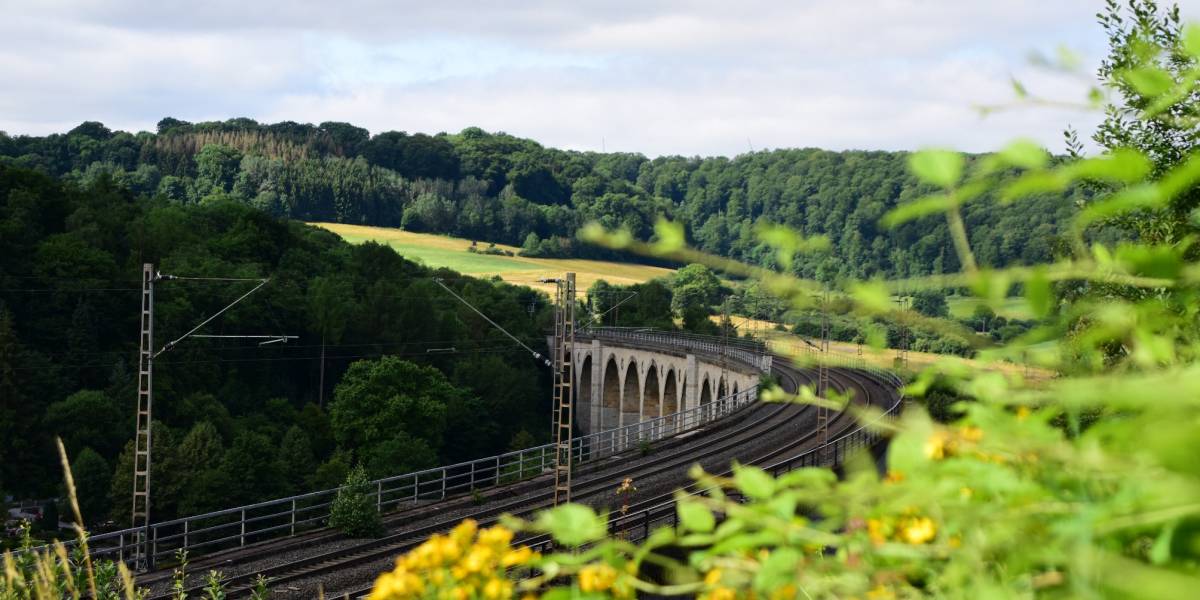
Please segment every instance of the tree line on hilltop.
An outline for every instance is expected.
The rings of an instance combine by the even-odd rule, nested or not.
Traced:
[[[699,249],[760,265],[778,268],[774,252],[755,237],[756,225],[765,222],[788,226],[806,235],[827,235],[832,242],[829,253],[799,257],[789,269],[798,275],[824,279],[915,276],[959,270],[944,220],[927,218],[890,230],[878,222],[889,209],[931,191],[905,171],[907,153],[794,149],[753,152],[732,158],[667,156],[651,159],[639,154],[566,151],[543,146],[531,140],[472,127],[455,134],[428,135],[391,131],[370,135],[366,129],[340,122],[261,124],[247,118],[197,124],[166,117],[154,133],[113,131],[98,122],[86,122],[66,133],[41,137],[0,135],[0,162],[36,169],[86,185],[102,177],[110,177],[136,194],[183,205],[230,200],[292,219],[389,226],[520,246],[528,256],[613,257],[613,251],[578,244],[574,233],[587,221],[629,229],[637,238],[651,238],[655,220],[662,215],[685,224],[686,237]],[[1088,196],[1087,189],[1073,188],[1064,193],[1044,194],[1014,205],[994,205],[986,196],[964,206],[964,216],[980,264],[997,267],[1042,262],[1054,257],[1060,228]]]

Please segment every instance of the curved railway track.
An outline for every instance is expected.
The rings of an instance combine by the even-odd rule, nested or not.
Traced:
[[[609,524],[610,533],[623,532],[636,534],[625,538],[635,541],[648,534],[656,526],[674,525],[674,490],[644,500],[630,506],[626,515],[612,518]],[[853,390],[853,399],[865,404],[878,406],[891,398],[892,390],[877,380],[853,369],[831,369],[831,383],[841,391]],[[815,448],[819,443],[817,430],[811,429],[794,441],[741,462],[764,467],[786,461],[791,457],[799,456]],[[849,431],[857,423],[852,416],[844,411],[834,417],[829,424],[831,438]],[[365,583],[327,595],[333,597],[362,598],[369,594],[372,586]],[[552,543],[547,535],[529,536],[520,536],[513,542],[529,545],[535,549],[546,550]],[[728,475],[732,472],[727,466],[718,471],[712,470],[721,475]],[[696,494],[700,491],[689,484],[683,488]],[[421,540],[415,540],[411,546],[419,544]]]
[[[734,458],[746,463],[763,465],[785,456],[794,456],[814,447],[818,443],[814,407],[794,404],[755,405],[734,425],[715,424],[704,429],[710,432],[698,449],[694,444],[665,442],[662,449],[643,460],[637,460],[633,451],[587,464],[574,484],[573,500],[603,506],[606,494],[610,500],[613,482],[629,476],[638,481],[674,475],[670,488],[630,507],[631,515],[670,502],[673,491],[683,484],[688,467],[695,463],[721,468]],[[386,523],[396,530],[383,537],[245,572],[225,579],[228,598],[247,597],[259,573],[269,578],[276,597],[299,593],[294,597],[315,597],[315,588],[307,590],[301,582],[329,573],[387,560],[411,548],[435,533],[445,531],[467,517],[487,525],[503,514],[527,515],[551,505],[553,494],[545,491],[545,482],[535,479],[489,493],[496,501],[463,513],[463,500],[409,507],[386,515]],[[192,563],[192,568],[212,568],[235,562],[269,562],[271,555],[345,538],[339,534],[325,530],[267,543],[239,552],[209,556]],[[842,392],[851,391],[857,402],[877,403],[889,395],[884,385],[874,379],[848,369],[830,369],[830,383]],[[769,432],[794,431],[799,435],[764,452],[746,456],[744,449]],[[780,364],[775,370],[784,388],[792,392],[813,379],[808,372]],[[151,599],[165,599],[171,597],[163,585],[170,576],[169,570],[140,576],[138,584],[158,587]],[[832,437],[852,427],[855,420],[843,411],[829,420],[829,432]],[[362,581],[356,586],[343,586],[351,596],[363,592]],[[202,587],[197,585],[188,589],[189,594],[199,595]],[[526,539],[524,543],[540,543],[535,539]]]
[[[610,473],[615,462],[623,463],[628,473],[632,468],[674,459],[673,465],[698,456],[694,447],[701,437],[706,441],[717,431],[726,442],[703,453],[707,455],[734,447],[729,438],[746,439],[762,434],[766,429],[793,421],[798,416],[786,413],[799,411],[782,404],[771,405],[755,404],[743,409],[744,415],[734,414],[701,428],[685,439],[669,438],[655,443],[655,451],[648,457],[636,457],[637,450],[630,450],[583,464],[576,468],[577,478],[574,485],[575,500],[606,487],[614,475]],[[513,512],[524,504],[536,503],[541,508],[553,495],[547,491],[546,475],[484,491],[484,497],[489,500],[489,506],[475,508],[471,496],[463,495],[443,501],[420,503],[389,512],[383,516],[385,528],[398,534],[410,531],[410,526],[469,508],[469,513],[452,516],[453,522],[485,512],[492,512],[491,502],[501,502],[499,510]],[[333,530],[324,529],[203,556],[189,561],[189,572],[195,573],[241,563],[268,560],[270,555],[296,548],[311,547],[346,539],[345,535]],[[138,583],[156,591],[172,578],[172,567],[168,566],[139,576]],[[268,574],[272,567],[228,578],[231,584],[242,583],[242,576],[248,581],[259,573]],[[787,375],[793,388],[812,379],[799,371]],[[638,476],[669,471],[666,466],[650,471],[641,471]],[[164,591],[150,597],[154,599],[169,597]]]

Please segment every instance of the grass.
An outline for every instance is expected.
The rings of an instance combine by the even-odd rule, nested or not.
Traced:
[[[539,279],[560,277],[566,272],[576,272],[577,289],[584,291],[600,279],[619,285],[629,285],[672,274],[672,269],[637,264],[581,259],[554,259],[476,254],[467,251],[471,244],[470,240],[439,235],[410,232],[399,229],[331,223],[309,223],[335,233],[352,244],[372,241],[390,246],[403,256],[432,268],[445,267],[467,275],[485,277],[494,275],[509,283],[527,286],[553,294],[554,284],[540,284]],[[515,253],[520,249],[497,243],[497,248]],[[478,243],[480,249],[487,247],[487,243]]]
[[[918,371],[939,361],[960,361],[974,368],[1012,374],[1019,373],[1027,379],[1033,381],[1049,379],[1053,374],[1045,370],[1014,363],[993,361],[987,362],[975,359],[967,359],[946,355],[914,351],[908,351],[909,370]],[[804,338],[795,334],[778,331],[774,322],[737,316],[731,316],[734,329],[741,335],[749,331],[755,335],[769,340],[780,349],[792,347],[804,349],[813,347],[804,343]],[[899,351],[894,349],[884,349],[876,350],[869,347],[847,342],[830,341],[830,351],[844,357],[857,356],[861,348],[863,358],[870,364],[885,369],[893,368],[895,358],[899,355]],[[720,316],[713,316],[712,321],[720,323]],[[819,342],[814,339],[808,339],[813,345]]]
[[[996,315],[1010,319],[1028,320],[1034,318],[1024,297],[1008,297],[996,309]],[[959,319],[971,317],[977,307],[983,303],[983,299],[967,296],[948,296],[947,301],[951,317]]]

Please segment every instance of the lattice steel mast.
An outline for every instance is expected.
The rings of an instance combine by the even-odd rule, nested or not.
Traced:
[[[575,334],[575,273],[567,273],[565,279],[556,280],[556,298],[554,347],[554,376],[552,405],[555,451],[555,472],[554,505],[569,502],[571,493],[571,450],[573,434],[574,358]]]
[[[143,264],[142,303],[140,318],[138,396],[136,419],[133,490],[131,516],[131,525],[135,530],[133,560],[136,571],[145,571],[155,567],[150,528],[152,449],[153,363],[155,358],[189,337],[210,337],[267,339],[261,345],[286,341],[298,337],[285,335],[231,335],[211,336],[194,333],[264,286],[269,279],[179,277],[158,273],[151,262]],[[258,285],[177,338],[168,343],[156,352],[153,344],[154,284],[162,280],[198,280],[236,282],[257,281]]]
[[[829,310],[829,293],[826,289],[823,294],[822,305],[821,338],[819,348],[820,355],[818,361],[818,385],[817,396],[823,400],[827,399],[829,387],[828,363],[830,359],[830,333]],[[828,441],[828,426],[830,418],[830,409],[822,404],[818,404],[817,409],[818,441],[819,446],[824,446]]]
[[[153,389],[152,385],[153,367],[153,320],[154,284],[159,278],[152,263],[143,264],[142,293],[142,306],[140,316],[138,393],[136,420],[132,514],[131,526],[136,529],[134,558],[135,570],[147,570],[151,563],[148,550],[149,538],[151,449],[151,428]]]

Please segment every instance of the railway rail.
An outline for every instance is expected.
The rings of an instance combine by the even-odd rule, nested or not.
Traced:
[[[821,447],[814,444],[817,432],[810,432],[794,443],[777,448],[744,462],[759,466],[775,476],[799,468],[840,464],[848,452],[872,446],[880,437],[870,428],[863,426],[854,427],[854,419],[844,410],[830,424],[836,422],[843,426],[850,421],[851,426],[842,428],[839,435]],[[637,541],[644,539],[656,528],[678,525],[673,491],[640,502],[630,507],[628,511],[609,520],[609,535],[620,533],[626,540]],[[890,385],[854,370],[841,370],[835,375],[831,373],[831,383],[844,385],[847,380],[852,380],[852,387],[864,394],[859,399],[864,403],[884,410],[884,418],[895,418],[903,404],[903,395],[893,395],[900,387],[900,380],[890,373],[880,378]],[[544,551],[551,549],[552,541],[545,535],[518,537],[516,542]],[[361,585],[340,592],[332,597],[362,598],[369,595],[371,585]],[[684,489],[695,495],[704,492],[693,485]],[[730,469],[717,474],[730,475]]]
[[[717,458],[726,464],[731,454],[747,463],[764,465],[788,455],[796,456],[814,448],[818,439],[818,432],[807,424],[815,421],[814,408],[804,405],[781,404],[764,406],[766,414],[723,433],[717,440],[709,440],[700,452],[684,450],[657,457],[649,463],[598,470],[577,482],[575,500],[586,502],[608,496],[613,482],[630,476],[638,481],[669,473],[682,477],[691,464]],[[400,531],[385,537],[230,578],[226,581],[230,599],[247,595],[258,572],[270,578],[275,589],[360,565],[386,561],[415,546],[434,533],[446,531],[464,518],[471,518],[485,525],[493,522],[502,514],[527,515],[550,505],[551,493],[541,493],[534,496],[517,499]],[[883,386],[850,370],[833,369],[830,374],[833,385],[841,391],[851,391],[860,402],[879,404],[890,395]],[[805,432],[789,442],[752,456],[740,455],[738,450],[763,435],[767,429],[790,428]],[[629,515],[641,516],[645,530],[663,521],[669,511],[663,507],[671,499],[671,491],[667,491],[632,506]],[[811,381],[811,377],[791,367],[777,367],[776,371],[786,389],[796,390],[802,381]],[[830,434],[838,435],[852,429],[855,418],[842,411],[830,423]],[[615,522],[618,526],[641,523],[626,517]],[[297,590],[302,595],[315,596],[312,590],[302,586]],[[348,590],[351,595],[360,593],[363,588]],[[669,489],[680,487],[677,481]],[[545,543],[534,539],[531,543]]]
[[[542,484],[530,495],[501,499],[465,513],[445,509],[436,504],[407,510],[403,515],[389,517],[392,523],[405,523],[395,532],[374,540],[368,540],[343,548],[244,573],[224,579],[228,598],[247,597],[259,573],[271,579],[273,587],[369,561],[392,556],[419,543],[434,533],[447,530],[467,517],[483,523],[493,522],[502,514],[526,515],[551,505],[554,495]],[[676,471],[683,475],[692,463],[705,458],[729,453],[772,428],[785,426],[810,413],[809,406],[779,404],[775,405],[759,405],[761,414],[746,419],[718,435],[706,436],[703,449],[698,450],[682,444],[642,461],[614,460],[581,472],[574,485],[574,501],[587,501],[610,492],[614,478],[631,477],[638,481]],[[255,550],[259,556],[300,545],[313,544],[314,540],[290,538]],[[796,371],[781,373],[792,389],[810,378]],[[405,517],[421,511],[424,524],[408,527]],[[150,598],[165,600],[172,596],[166,589]],[[155,574],[155,583],[170,577],[166,571]],[[189,590],[189,595],[201,593],[203,586],[198,584]],[[138,578],[143,585],[151,582]]]

